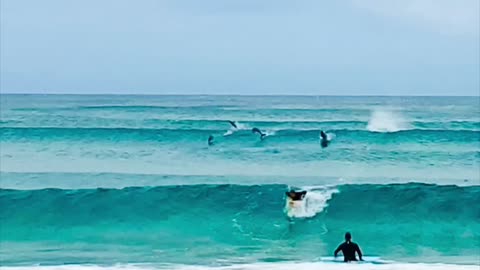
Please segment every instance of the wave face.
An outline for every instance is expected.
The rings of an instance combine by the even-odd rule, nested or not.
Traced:
[[[334,97],[276,96],[254,97],[226,96],[140,96],[0,95],[0,254],[2,266],[69,265],[73,267],[130,267],[134,264],[166,264],[166,269],[198,266],[200,270],[218,266],[234,269],[289,268],[298,261],[304,267],[333,267],[335,263],[318,259],[332,254],[346,230],[350,230],[367,255],[382,260],[403,261],[385,268],[415,267],[409,263],[432,263],[476,264],[478,260],[479,219],[480,113],[477,97]],[[305,208],[294,214],[297,218],[290,220],[286,218],[284,192],[292,185],[309,190]],[[331,140],[327,148],[321,148],[320,130],[326,132]],[[267,135],[262,139],[251,131],[255,126]],[[206,142],[213,135],[213,145]]]
[[[313,213],[307,218],[288,221],[282,211],[285,204],[284,192],[289,188],[284,185],[258,185],[254,186],[220,185],[145,187],[116,189],[68,190],[53,189],[35,190],[0,190],[2,239],[6,244],[19,242],[42,243],[59,246],[90,245],[97,247],[108,245],[123,248],[133,245],[147,253],[151,250],[161,251],[167,254],[184,249],[194,254],[203,250],[215,253],[215,257],[230,258],[233,250],[251,249],[251,253],[262,249],[261,259],[278,258],[297,260],[329,255],[339,242],[345,230],[351,230],[356,240],[371,254],[394,259],[421,255],[427,250],[436,255],[466,255],[477,250],[477,243],[471,240],[480,238],[480,210],[480,186],[459,187],[418,184],[403,184],[399,185],[346,185],[335,187],[310,187],[307,198],[308,207]],[[187,261],[189,254],[176,254],[171,263]],[[310,256],[312,247],[316,249],[314,257]],[[159,262],[153,257],[150,262]],[[219,248],[229,247],[224,251]]]
[[[7,141],[17,141],[29,136],[34,140],[54,140],[101,141],[140,141],[158,141],[183,142],[181,141],[193,142],[204,141],[204,137],[213,134],[219,136],[223,133],[225,136],[224,130],[189,129],[185,130],[171,129],[140,129],[118,128],[13,128],[5,127],[1,129],[3,139]],[[395,133],[388,136],[361,130],[330,130],[330,132],[336,135],[341,135],[344,139],[353,142],[373,142],[383,144],[409,142],[421,140],[425,142],[458,142],[473,143],[478,142],[480,135],[480,131],[472,130],[407,130]],[[301,130],[266,130],[267,137],[270,137],[268,141],[273,141],[289,143],[300,143],[306,140],[313,141],[318,141],[319,129]],[[251,130],[241,130],[236,133],[237,137],[229,140],[238,143],[246,139],[255,140],[256,137]],[[226,135],[230,135],[234,132],[227,134]]]

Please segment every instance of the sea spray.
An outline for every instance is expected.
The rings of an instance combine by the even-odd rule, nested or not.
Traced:
[[[374,132],[395,132],[403,130],[410,129],[411,127],[408,121],[401,115],[399,111],[394,111],[390,109],[384,108],[377,108],[372,111],[369,121],[368,120],[367,130]]]
[[[246,124],[238,122],[234,122],[236,126],[236,128],[232,126],[231,126],[229,130],[228,130],[222,135],[225,136],[229,136],[235,133],[235,132],[248,130],[251,128]]]

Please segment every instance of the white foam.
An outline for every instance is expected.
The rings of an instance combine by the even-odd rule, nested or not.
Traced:
[[[250,129],[248,125],[237,122],[234,122],[237,127],[238,128],[232,127],[223,134],[223,136],[227,136],[231,135],[236,132],[241,130],[245,130]]]
[[[326,133],[327,137],[328,142],[329,141],[333,141],[331,140],[335,139],[336,135],[333,133]]]
[[[224,136],[228,136],[232,134],[237,130],[233,128],[232,128],[228,130],[222,135]]]
[[[331,198],[334,193],[338,192],[338,190],[334,188],[326,187],[307,187],[303,189],[307,191],[307,193],[303,201],[293,201],[292,205],[291,202],[287,199],[285,210],[289,217],[301,218],[305,218],[312,217],[320,213],[328,206],[328,202]]]
[[[265,136],[268,136],[266,137],[270,136],[274,136],[275,135],[277,131],[275,130],[266,130],[265,132]]]
[[[4,270],[28,270],[32,269],[41,270],[137,270],[156,269],[156,267],[149,267],[145,266],[143,267],[135,265],[124,264],[124,265],[103,266],[95,265],[87,265],[89,264],[84,265],[78,264],[80,265],[62,265],[40,266],[36,265],[26,266],[2,266],[1,269]],[[180,269],[182,268],[177,266],[175,269]],[[173,269],[175,268],[171,268],[169,269]]]
[[[378,108],[373,110],[367,125],[367,130],[374,132],[395,132],[410,129],[410,125],[398,111],[395,111],[384,108]]]
[[[478,270],[480,266],[476,265],[442,264],[440,263],[433,264],[419,263],[382,263],[368,262],[352,263],[346,264],[340,261],[332,262],[321,262],[288,262],[266,263],[239,264],[227,266],[212,266],[190,265],[132,265],[128,264],[108,266],[88,265],[70,265],[48,266],[2,266],[1,270],[25,270],[29,269],[50,270],[140,270],[161,269],[184,270],[262,270],[266,269],[279,270],[290,270],[294,269],[311,270],[325,269],[332,270],[354,269],[355,270]]]
[[[222,267],[212,267],[194,266],[173,268],[173,269],[184,270],[204,270],[208,269],[229,270],[262,270],[266,269],[281,270],[290,270],[294,269],[311,270],[325,269],[332,270],[356,269],[361,270],[408,270],[412,269],[419,270],[448,270],[452,269],[459,270],[478,270],[478,266],[472,265],[425,264],[403,263],[381,264],[376,264],[367,262],[361,263],[352,263],[346,264],[342,262],[302,262],[300,263],[260,263]]]
[[[327,134],[327,140],[329,141],[333,141],[331,140],[335,139],[336,135],[333,133],[328,133],[327,131],[326,136]],[[320,142],[322,141],[322,137],[320,132],[319,134],[319,138]]]

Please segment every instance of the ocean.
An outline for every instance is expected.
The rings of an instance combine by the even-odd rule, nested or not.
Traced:
[[[0,261],[2,269],[18,270],[23,269],[176,269],[180,270],[303,269],[480,269],[480,97],[360,97],[306,96],[169,96],[103,95],[4,95],[0,97]],[[364,253],[366,261],[347,265],[333,257],[333,251],[342,242],[345,231],[350,231]],[[302,213],[292,218],[285,215],[285,192],[290,189],[307,190],[306,207]],[[323,129],[331,140],[327,148],[321,147],[319,134]],[[251,130],[256,127],[266,135],[263,139]],[[212,145],[208,144],[208,136],[213,136]]]

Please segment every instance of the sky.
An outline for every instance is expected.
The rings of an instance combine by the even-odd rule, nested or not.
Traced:
[[[82,94],[101,93],[124,94],[254,94],[358,95],[480,95],[480,0],[347,0],[329,1],[307,0],[98,0],[0,0],[0,93],[73,93]]]

